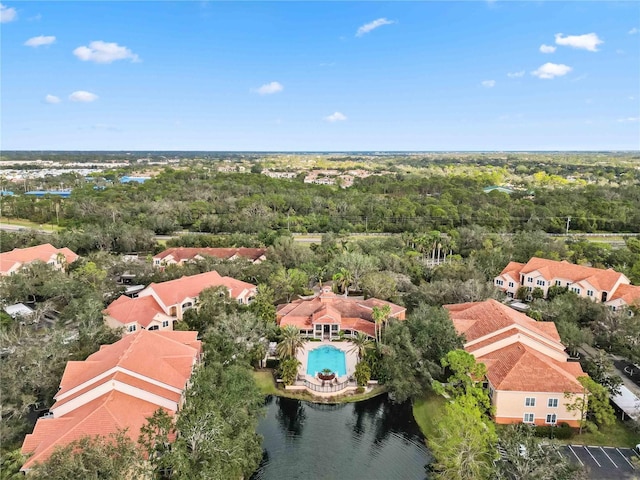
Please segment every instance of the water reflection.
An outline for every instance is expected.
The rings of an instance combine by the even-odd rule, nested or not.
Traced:
[[[332,405],[316,404],[283,398],[267,399],[267,416],[260,422],[259,433],[264,436],[263,447],[265,452],[259,469],[251,479],[257,480],[321,479],[364,478],[369,480],[424,479],[426,465],[430,459],[421,434],[413,418],[410,404],[400,405],[391,403],[385,395],[353,404]]]

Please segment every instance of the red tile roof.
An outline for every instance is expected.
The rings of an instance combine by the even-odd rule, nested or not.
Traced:
[[[169,256],[173,257],[175,261],[179,263],[185,261],[194,259],[197,256],[210,256],[222,259],[230,259],[237,256],[243,258],[253,261],[258,260],[267,253],[267,249],[261,248],[215,248],[193,247],[176,247],[165,250],[152,258],[162,260]]]
[[[32,434],[26,435],[21,451],[25,455],[31,455],[22,467],[23,472],[33,467],[35,463],[46,461],[56,447],[66,445],[85,436],[108,435],[127,428],[126,433],[133,441],[137,442],[141,428],[159,407],[155,404],[117,391],[112,391],[59,418],[41,418],[37,421]]]
[[[108,306],[103,312],[122,323],[125,324],[136,322],[146,329],[154,319],[156,315],[160,314],[164,315],[164,312],[153,296],[132,298],[122,295]]]
[[[620,299],[624,301],[627,305],[640,304],[640,286],[635,286],[627,284],[621,284],[616,289],[614,293],[608,300],[609,301]]]
[[[34,463],[46,460],[56,446],[62,446],[87,435],[107,435],[125,427],[129,436],[136,442],[141,427],[160,405],[116,390],[112,382],[118,382],[170,400],[178,404],[191,374],[194,364],[199,358],[202,351],[201,343],[197,339],[197,332],[157,332],[143,330],[125,337],[112,345],[105,345],[97,352],[91,355],[83,362],[68,362],[60,384],[60,390],[56,396],[56,402],[51,410],[54,416],[38,420],[32,434],[26,436],[22,448],[23,454],[32,454],[21,470],[28,470]],[[81,399],[83,394],[110,382],[112,388],[106,393],[94,399],[87,398],[87,402],[63,414],[58,409],[73,399]]]
[[[277,307],[277,315],[279,326],[293,325],[301,329],[310,329],[313,322],[318,321],[322,323],[339,323],[342,329],[350,329],[364,332],[373,337],[375,328],[372,316],[372,310],[374,306],[381,307],[388,304],[391,308],[391,316],[397,318],[404,319],[405,308],[392,303],[376,299],[361,300],[337,295],[329,292],[325,292],[309,300],[301,299]]]
[[[549,281],[553,279],[566,279],[574,283],[586,280],[594,287],[599,290],[611,291],[615,286],[616,282],[622,279],[624,283],[629,283],[624,275],[611,269],[607,270],[573,264],[566,261],[558,261],[540,258],[536,257],[532,257],[527,263],[522,266],[516,274],[516,279],[519,280],[520,273],[525,275],[534,271],[539,271],[544,278]],[[514,272],[519,264],[515,262],[510,262],[500,274]]]
[[[166,307],[179,304],[187,298],[196,298],[204,289],[219,286],[225,286],[229,290],[232,297],[237,298],[246,290],[255,290],[257,286],[229,277],[222,277],[215,271],[210,271],[205,273],[189,276],[184,276],[175,280],[159,283],[152,283],[138,296],[143,296],[145,291],[153,290]]]
[[[191,373],[192,367],[201,351],[201,343],[196,340],[198,332],[188,332],[193,337],[187,341],[193,345],[195,341],[196,348],[185,343],[184,335],[171,336],[172,332],[166,331],[161,335],[154,331],[141,330],[125,337],[111,345],[102,346],[100,350],[91,355],[84,361],[72,361],[68,362],[60,383],[60,389],[54,398],[58,399],[66,393],[79,386],[114,368],[118,367],[124,371],[134,372],[145,377],[172,387],[183,389]]]
[[[68,248],[57,249],[49,243],[21,249],[17,248],[11,251],[0,254],[0,273],[7,273],[16,265],[26,264],[37,261],[47,262],[56,257],[58,253],[63,254],[68,265],[80,257]]]
[[[549,357],[524,344],[518,342],[479,357],[477,361],[487,366],[487,377],[494,389],[508,391],[577,393],[582,392],[582,387],[577,378],[586,375],[578,362],[560,362]]]
[[[472,302],[460,304],[447,305],[443,307],[448,310],[458,333],[464,334],[467,342],[471,342],[498,330],[515,325],[521,326],[554,342],[560,342],[560,338],[553,322],[538,322],[525,315],[510,308],[495,300],[491,299],[483,302]]]

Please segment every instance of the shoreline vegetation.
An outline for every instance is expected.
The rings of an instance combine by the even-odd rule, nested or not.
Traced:
[[[269,395],[321,404],[337,404],[358,402],[372,398],[387,392],[387,389],[383,386],[376,386],[370,392],[360,393],[349,393],[328,397],[323,397],[315,396],[307,391],[300,392],[290,391],[278,387],[274,379],[272,369],[257,369],[253,371],[254,380],[263,395]]]

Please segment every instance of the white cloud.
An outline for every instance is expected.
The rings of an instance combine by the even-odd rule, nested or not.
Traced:
[[[507,73],[507,77],[512,78],[519,78],[524,76],[525,72],[523,69],[522,71],[512,72]]]
[[[16,19],[17,18],[17,14],[16,10],[0,3],[0,23],[7,23],[12,21]]]
[[[74,91],[69,97],[70,100],[76,102],[92,102],[98,99],[97,95],[93,93],[85,91]]]
[[[553,53],[556,51],[557,47],[552,46],[544,44],[543,44],[539,47],[539,51],[543,53]]]
[[[618,119],[618,122],[623,123],[632,123],[640,121],[640,117],[625,117],[627,118],[622,118]]]
[[[579,49],[583,49],[594,52],[598,51],[597,46],[603,43],[605,43],[594,33],[579,35],[571,35],[565,36],[561,33],[555,34],[555,43],[558,45],[567,46]]]
[[[267,84],[265,84],[258,88],[254,90],[254,92],[263,95],[268,95],[278,93],[284,90],[284,86],[276,81],[274,81]]]
[[[542,79],[552,79],[558,76],[563,76],[570,72],[572,68],[568,66],[563,64],[545,63],[536,70],[530,73],[535,76]]]
[[[367,33],[371,32],[373,30],[382,26],[387,25],[393,24],[396,22],[391,21],[386,18],[380,18],[359,27],[355,35],[359,37]]]
[[[337,111],[323,119],[327,121],[330,122],[346,121],[347,117],[343,114]]]
[[[638,28],[635,27],[631,29],[628,32],[629,35],[634,35],[639,33],[640,31]]]
[[[492,88],[496,85],[496,81],[494,80],[485,80],[481,82],[482,86],[486,88]]]
[[[49,104],[56,104],[61,102],[60,98],[56,96],[49,94],[48,93],[45,97],[45,102]]]
[[[55,42],[56,38],[55,36],[46,36],[40,35],[40,36],[29,38],[24,44],[25,46],[36,47],[45,45],[49,45]]]
[[[110,43],[102,41],[93,41],[87,46],[80,46],[73,51],[73,54],[81,60],[86,61],[92,61],[98,63],[110,63],[114,61],[130,59],[133,63],[140,61],[138,55],[133,53],[130,49],[124,46],[120,46],[116,43]]]

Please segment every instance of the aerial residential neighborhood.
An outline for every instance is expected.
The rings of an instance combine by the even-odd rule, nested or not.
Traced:
[[[291,2],[121,1],[60,2],[2,0],[0,74],[2,102],[0,165],[0,480],[640,480],[640,2],[374,1]]]

